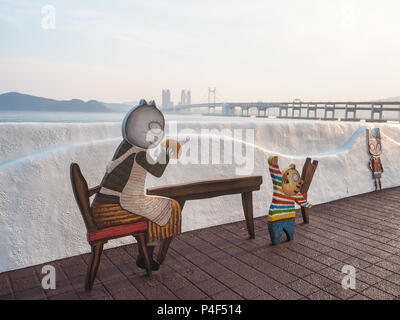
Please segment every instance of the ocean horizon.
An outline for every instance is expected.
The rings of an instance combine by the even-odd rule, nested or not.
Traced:
[[[74,123],[118,122],[122,122],[123,119],[126,113],[110,112],[59,112],[57,111],[53,112],[31,111],[0,111],[0,123],[18,122],[22,123],[27,122]],[[249,117],[228,117],[216,115],[214,116],[210,116],[199,114],[164,114],[167,121],[173,120],[177,121],[181,120],[190,121],[227,121],[229,118],[229,121],[239,121],[249,119]],[[255,119],[255,117],[251,117],[251,119]],[[261,118],[257,119],[261,121]]]
[[[19,111],[0,111],[0,123],[8,123],[12,122],[17,123],[42,123],[97,123],[101,122],[114,123],[121,123],[126,113],[110,112],[65,112]],[[257,117],[254,115],[242,117],[238,115],[236,116],[213,115],[199,114],[172,114],[165,114],[166,121],[188,121],[201,122],[205,121],[212,122],[249,122],[284,121],[322,121],[318,118],[314,119],[285,118],[278,119],[274,113],[269,117]],[[363,119],[369,119],[369,112],[364,112],[364,114],[360,113]],[[388,117],[384,120],[394,120],[398,121],[398,117]]]
[[[71,122],[118,122],[122,120],[125,114],[123,113],[115,113],[109,112],[105,113],[99,112],[100,113],[88,112],[52,112],[30,111],[0,111],[0,122],[58,122],[62,123]]]

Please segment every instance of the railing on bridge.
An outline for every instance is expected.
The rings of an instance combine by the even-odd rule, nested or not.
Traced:
[[[253,115],[260,117],[265,117],[269,116],[269,110],[273,110],[277,111],[276,118],[293,119],[304,119],[339,120],[357,121],[361,120],[374,121],[400,120],[400,101],[382,102],[377,101],[365,102],[304,102],[297,99],[292,102],[250,102],[246,103],[240,102],[231,102],[210,104],[206,103],[202,104],[180,105],[169,109],[163,109],[167,112],[178,112],[200,108],[207,108],[209,114],[215,114],[235,116],[250,116],[250,110],[254,109],[257,112]],[[387,117],[388,112],[395,113],[392,117]],[[222,109],[219,114],[216,110],[217,108]],[[363,117],[357,117],[363,112]],[[237,114],[237,109],[241,110]],[[343,116],[338,116],[339,112]]]

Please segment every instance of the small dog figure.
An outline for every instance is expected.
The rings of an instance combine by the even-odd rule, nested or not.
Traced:
[[[294,164],[292,164],[286,169],[281,172],[278,165],[278,156],[272,156],[268,158],[269,169],[274,188],[272,202],[269,209],[268,220],[268,228],[273,245],[278,244],[280,240],[283,230],[290,242],[294,237],[295,219],[296,215],[295,208],[295,202],[304,207],[311,209],[312,205],[308,203],[304,195],[300,191],[303,182]]]
[[[369,152],[371,156],[369,164],[370,170],[371,170],[375,185],[375,191],[378,191],[378,184],[380,190],[382,190],[381,179],[382,172],[384,172],[380,157],[382,150],[381,137],[379,127],[376,132],[375,139],[372,135],[372,131],[368,129],[368,138]]]

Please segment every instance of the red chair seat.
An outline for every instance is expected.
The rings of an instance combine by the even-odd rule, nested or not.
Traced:
[[[125,235],[129,235],[133,233],[147,230],[147,221],[140,221],[140,222],[110,227],[94,231],[87,233],[87,238],[88,242],[90,242],[103,239],[108,238],[120,237]]]

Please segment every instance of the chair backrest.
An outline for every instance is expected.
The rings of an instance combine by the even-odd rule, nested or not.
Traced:
[[[87,183],[81,172],[79,165],[76,163],[72,163],[70,167],[70,174],[72,187],[75,198],[85,223],[88,233],[97,229],[91,211],[89,199],[89,191]]]
[[[303,193],[307,193],[312,181],[313,177],[318,165],[318,161],[314,160],[311,164],[311,158],[307,158],[303,167],[301,178],[303,182],[300,192]]]

